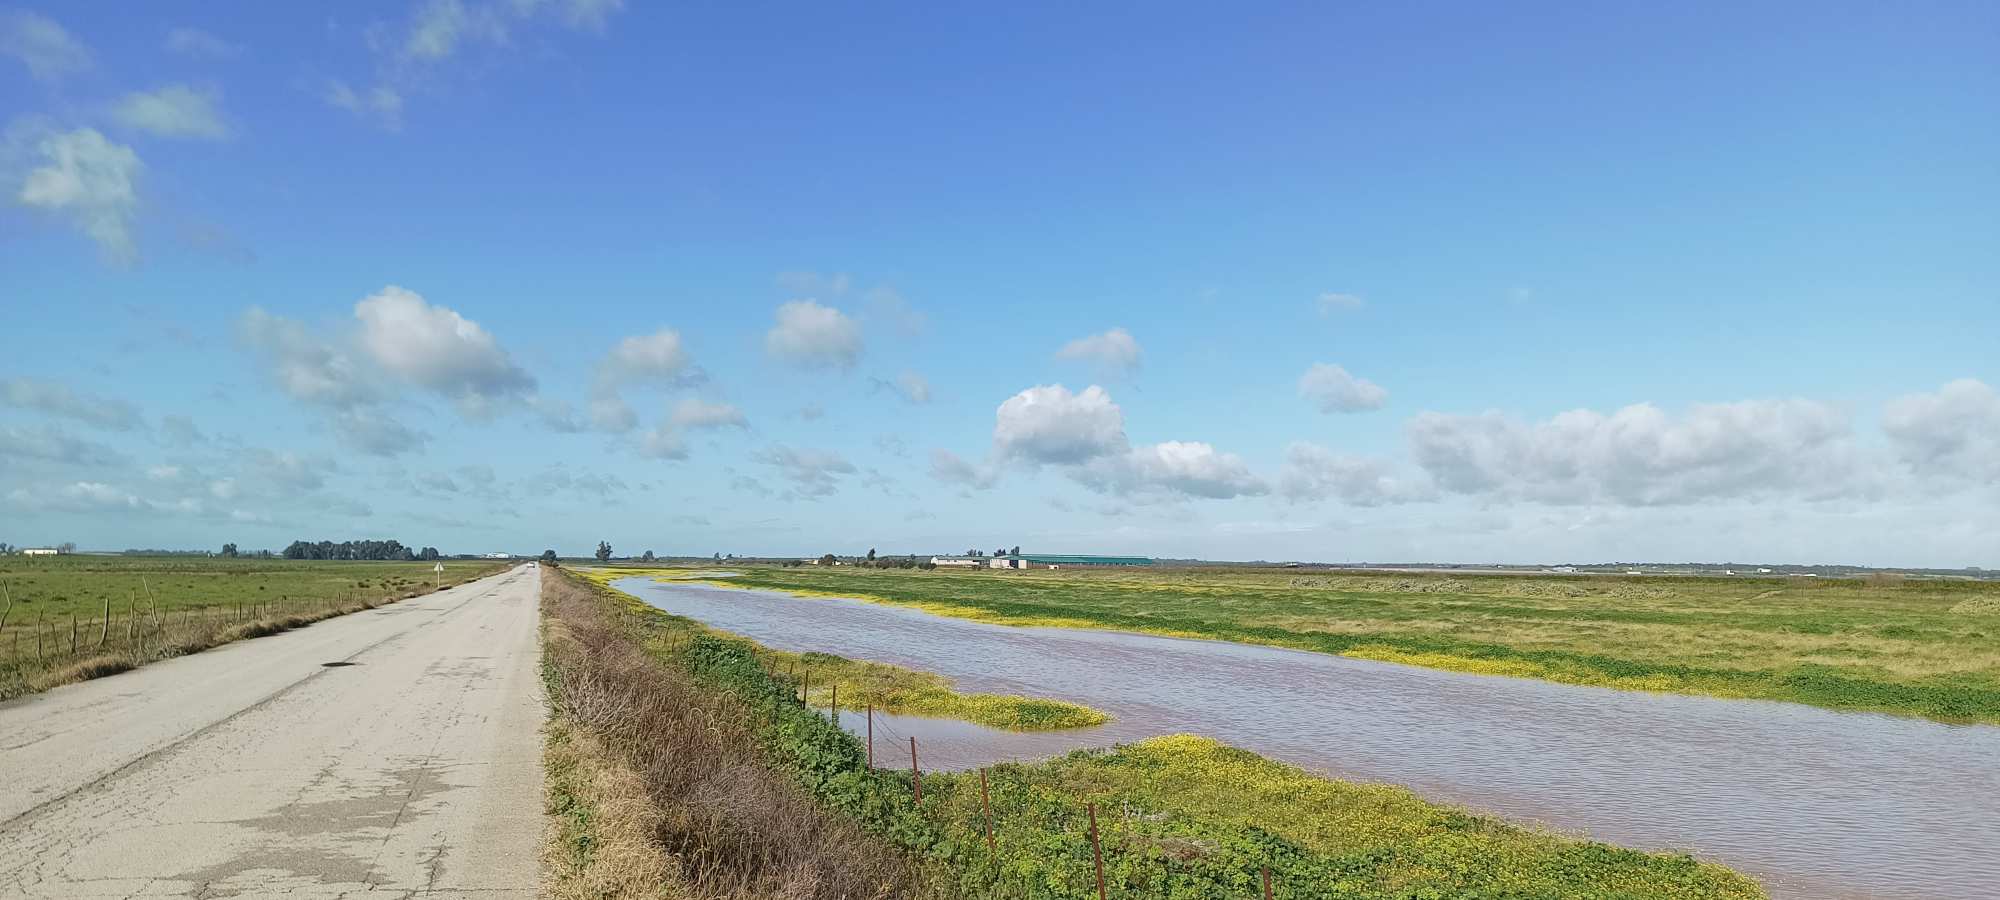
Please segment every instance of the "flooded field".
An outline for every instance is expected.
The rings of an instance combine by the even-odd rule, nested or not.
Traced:
[[[1402,784],[1434,799],[1635,848],[1688,850],[1758,876],[1779,896],[2000,897],[2000,774],[2000,728],[1828,711],[1792,704],[1625,692],[1438,671],[1266,647],[1084,630],[1006,627],[937,616],[908,608],[630,578],[616,586],[663,608],[789,651],[816,650],[938,672],[968,690],[1052,697],[1086,704],[1115,716],[1110,725],[1062,732],[1010,733],[959,722],[876,716],[877,764],[907,765],[908,737],[917,736],[924,767],[966,767],[1178,732],[1201,734],[1337,777]],[[865,722],[851,713],[842,722],[861,734]]]

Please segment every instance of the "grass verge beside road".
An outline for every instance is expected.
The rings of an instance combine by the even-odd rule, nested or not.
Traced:
[[[1495,897],[1748,898],[1764,896],[1753,880],[1682,855],[1643,853],[1541,832],[1432,804],[1401,788],[1327,780],[1202,738],[1178,735],[1104,751],[1081,751],[1043,764],[995,766],[983,785],[978,773],[924,773],[920,799],[909,772],[869,769],[861,742],[798,700],[798,683],[770,670],[746,642],[707,632],[686,632],[682,621],[580,577],[551,572],[543,577],[552,691],[569,727],[590,730],[640,777],[664,828],[655,854],[674,861],[677,897],[967,897],[1048,900],[1096,897],[1089,823],[1093,803],[1107,882],[1113,897],[1231,898],[1256,896],[1262,868],[1272,871],[1275,897]],[[808,869],[821,881],[789,882],[778,876]],[[557,821],[597,820],[593,810],[558,814]]]
[[[1842,710],[1877,711],[1955,722],[2000,722],[2000,583],[1922,580],[1641,578],[1339,573],[1205,569],[924,572],[898,570],[741,567],[739,576],[704,582],[725,587],[774,589],[809,596],[853,597],[1001,624],[1099,628],[1256,643],[1431,667],[1614,688],[1788,701]]]
[[[433,592],[495,573],[504,567],[484,562],[448,562],[440,575],[429,562],[295,561],[177,557],[109,556],[21,557],[0,557],[0,700],[123,671],[157,660],[189,654],[228,642],[286,631],[327,618]]]

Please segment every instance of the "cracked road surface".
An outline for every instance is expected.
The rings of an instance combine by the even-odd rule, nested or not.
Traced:
[[[540,729],[545,716],[538,670],[538,568],[528,565],[453,589],[0,704],[0,897],[405,898],[535,898],[543,798]]]

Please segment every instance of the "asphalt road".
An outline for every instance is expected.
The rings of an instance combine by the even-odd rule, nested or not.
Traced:
[[[542,802],[541,727],[545,717],[538,668],[538,569],[530,565],[443,592],[0,704],[0,897],[62,897],[509,898],[536,897]]]

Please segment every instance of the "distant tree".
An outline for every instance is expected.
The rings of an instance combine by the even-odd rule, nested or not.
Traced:
[[[239,556],[238,546],[234,543],[226,543],[221,547],[220,556],[227,558],[235,558]]]
[[[876,560],[877,554],[875,549],[873,548],[868,550],[866,557],[871,562]]]
[[[551,549],[546,549],[540,556],[540,561],[549,565],[557,565],[557,554]]]
[[[73,542],[63,542],[57,546],[58,552],[62,554],[72,554],[76,552],[78,546]]]
[[[1004,548],[1000,548],[995,551],[994,556],[1006,556],[1008,551]]]
[[[641,559],[646,562],[652,562],[656,560],[655,552],[648,550],[642,554]]]
[[[1021,553],[1021,547],[1018,545],[1012,548],[1008,555],[1015,556],[1019,556]]]
[[[601,561],[608,561],[611,557],[613,552],[610,544],[606,541],[601,541],[595,553],[596,558]]]
[[[12,555],[15,551],[16,548],[12,545],[4,542],[0,542],[0,555]]]
[[[831,553],[825,553],[820,559],[820,563],[823,565],[830,566],[834,564],[837,558]]]
[[[441,559],[441,553],[434,547],[423,547],[417,557],[424,561],[435,561]]]
[[[713,558],[718,561],[723,558],[722,554],[718,552],[714,554]]]

